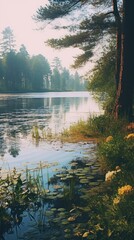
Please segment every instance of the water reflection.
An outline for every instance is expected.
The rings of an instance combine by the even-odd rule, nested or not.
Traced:
[[[29,139],[29,135],[31,135],[31,131],[32,127],[36,124],[40,127],[50,128],[54,132],[60,132],[63,128],[68,127],[71,123],[76,122],[80,119],[86,119],[91,114],[96,113],[100,113],[100,109],[98,105],[87,92],[75,92],[73,93],[45,93],[23,94],[14,94],[0,95],[0,155],[3,156],[6,154],[12,155],[13,158],[17,157],[22,149],[21,143],[22,139],[25,139],[25,144],[28,144]]]
[[[95,148],[94,144],[85,144],[75,143],[75,149],[79,149],[80,152],[82,151],[82,160],[79,153],[74,159],[72,155],[73,161],[68,162],[64,161],[65,165],[56,163],[42,163],[40,162],[36,168],[26,172],[26,177],[27,181],[25,181],[25,177],[20,179],[20,174],[14,169],[12,173],[12,176],[10,181],[15,180],[13,187],[14,191],[14,194],[12,198],[12,189],[10,188],[11,184],[6,184],[5,191],[1,193],[6,199],[9,198],[8,205],[10,208],[8,212],[6,204],[5,208],[7,211],[9,219],[8,222],[10,224],[3,224],[4,226],[1,230],[0,235],[0,239],[6,240],[29,239],[52,239],[53,237],[59,229],[57,218],[59,222],[58,216],[56,216],[58,212],[67,211],[69,207],[71,209],[74,204],[78,203],[80,190],[87,181],[85,178],[90,178],[91,182],[94,178],[96,174],[91,177],[91,172],[93,175],[93,169],[96,170],[94,163],[95,158],[94,149]],[[6,222],[5,216],[5,212],[2,212],[2,219],[4,223]],[[66,239],[60,235],[58,239]],[[90,166],[89,172],[87,174],[87,167]],[[82,168],[83,166],[84,180],[82,175]],[[56,221],[56,226],[53,222],[54,218]],[[65,217],[62,214],[62,221]],[[4,193],[8,191],[8,196]],[[50,214],[47,213],[54,213],[54,216]],[[81,186],[81,180],[84,181]],[[6,238],[1,238],[2,235]],[[7,181],[9,182],[9,177]],[[70,150],[70,144],[69,147]]]
[[[55,172],[60,170],[63,166],[67,167],[68,163],[72,160],[84,156],[90,160],[94,158],[93,153],[94,144],[92,145],[79,143],[73,144],[65,144],[54,142],[49,143],[42,141],[37,145],[35,141],[33,141],[31,132],[33,125],[37,125],[40,127],[50,128],[54,132],[58,132],[67,127],[72,123],[76,122],[80,119],[86,119],[94,113],[99,115],[101,110],[98,105],[87,92],[80,93],[41,93],[27,94],[5,95],[0,95],[0,161],[0,168],[2,168],[2,173],[5,174],[15,167],[23,175],[27,168],[34,173],[38,173],[37,167],[41,162],[43,165],[52,165],[52,167],[43,169],[43,177],[47,180],[53,176]],[[29,209],[27,213],[23,208],[24,218],[22,220],[22,212],[16,217],[17,224],[20,225],[15,231],[15,227],[11,233],[5,235],[5,240],[15,240],[20,238],[17,236],[25,236],[21,239],[31,239],[33,238],[22,235],[31,229],[31,220],[28,215]],[[36,216],[34,216],[35,220],[39,220],[39,210]],[[36,239],[40,239],[40,233],[36,235]],[[41,210],[41,212],[45,218],[44,211]],[[46,238],[43,231],[43,239]],[[43,183],[47,183],[44,179]],[[18,208],[19,212],[22,209]],[[32,232],[33,234],[33,227]]]

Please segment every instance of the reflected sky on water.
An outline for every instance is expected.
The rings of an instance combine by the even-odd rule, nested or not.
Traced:
[[[47,144],[42,142],[37,145],[32,138],[32,129],[35,124],[40,128],[41,127],[47,130],[50,129],[52,132],[57,133],[70,126],[71,124],[76,122],[81,119],[84,120],[93,115],[98,115],[102,111],[100,107],[88,92],[57,92],[53,93],[38,93],[16,94],[0,94],[0,149],[1,163],[8,162],[13,165],[28,161],[38,161],[42,160],[48,161],[48,159],[53,159],[53,157],[61,148],[61,146]]]
[[[33,126],[37,125],[39,128],[50,129],[53,133],[58,133],[64,129],[69,127],[72,123],[78,122],[79,119],[85,120],[94,115],[98,115],[103,111],[88,92],[59,92],[57,93],[41,93],[19,94],[0,94],[0,168],[2,169],[1,174],[5,174],[15,167],[23,174],[27,168],[34,173],[42,164],[43,168],[43,172],[45,188],[46,190],[47,182],[47,176],[52,177],[58,169],[65,167],[73,160],[78,158],[87,157],[89,161],[95,157],[95,153],[94,149],[95,145],[94,143],[63,143],[55,141],[48,142],[44,140],[39,141],[38,145],[36,140],[32,138],[32,132]],[[5,234],[5,240],[17,240],[19,235],[21,236],[28,231],[31,226],[31,221],[26,212],[21,227],[17,229],[17,234],[14,228],[11,234]],[[49,166],[51,167],[44,167]]]

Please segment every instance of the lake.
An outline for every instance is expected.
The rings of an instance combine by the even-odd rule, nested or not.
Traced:
[[[94,143],[63,143],[55,141],[48,142],[44,140],[38,142],[32,138],[32,132],[33,126],[46,129],[58,134],[60,132],[64,129],[69,127],[73,123],[78,122],[78,120],[85,120],[94,115],[98,115],[103,112],[101,108],[89,92],[53,92],[51,93],[38,93],[16,94],[0,94],[0,164],[1,174],[5,174],[15,167],[19,172],[24,173],[27,169],[35,171],[40,165],[44,166],[43,172],[44,180],[44,186],[46,190],[48,182],[47,179],[48,173],[50,179],[59,168],[66,168],[70,161],[84,157],[88,158],[89,161],[95,159]],[[22,238],[23,240],[23,234],[29,231],[31,221],[26,212],[21,225],[17,230],[13,229],[10,233],[4,236],[6,240],[14,240]]]
[[[86,92],[51,92],[47,93],[37,93],[15,94],[0,94],[0,160],[0,167],[16,167],[21,164],[26,166],[26,162],[30,166],[30,161],[34,162],[43,161],[53,161],[63,157],[63,150],[59,152],[59,147],[55,142],[51,145],[46,143],[40,142],[38,145],[32,138],[32,129],[35,124],[46,129],[46,130],[51,129],[52,132],[57,133],[70,126],[71,124],[76,122],[81,119],[84,120],[91,116],[100,114],[102,111],[101,107],[95,101],[90,93]],[[62,154],[61,156],[58,155]]]

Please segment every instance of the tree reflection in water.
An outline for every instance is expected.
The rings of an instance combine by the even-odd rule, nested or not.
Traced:
[[[4,95],[0,95],[0,131],[1,129],[0,142],[1,147],[0,150],[0,155],[3,156],[8,153],[12,155],[13,157],[17,157],[21,148],[21,139],[23,138],[27,143],[29,140],[28,138],[34,125],[38,124],[39,127],[50,128],[53,132],[57,131],[58,132],[64,128],[77,121],[84,118],[85,120],[91,114],[96,113],[97,115],[100,111],[98,104],[92,99],[90,95],[86,93],[50,93],[45,95],[41,94],[34,94]]]

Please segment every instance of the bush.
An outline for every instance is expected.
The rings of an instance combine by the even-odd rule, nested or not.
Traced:
[[[126,130],[126,120],[117,121],[112,117],[109,115],[100,115],[100,116],[90,119],[89,118],[88,125],[89,123],[89,128],[93,130],[91,131],[95,134],[93,135],[101,136],[105,136],[105,137],[109,135],[116,136],[114,135],[121,134],[121,132],[127,131]]]
[[[104,166],[107,166],[108,169],[111,170],[118,166],[122,167],[130,171],[133,171],[134,169],[134,139],[126,139],[124,136],[124,138],[121,136],[117,136],[112,138],[112,140],[108,142],[107,141],[100,143],[100,144],[98,148],[98,155]]]

